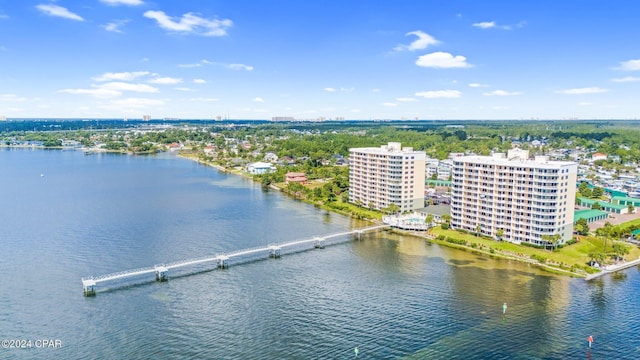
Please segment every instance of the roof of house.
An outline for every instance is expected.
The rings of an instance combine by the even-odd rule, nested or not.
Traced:
[[[588,219],[599,216],[603,215],[607,215],[608,217],[608,213],[604,211],[600,210],[588,209],[584,209],[586,210],[579,210],[574,212],[574,221],[578,221],[580,219]]]
[[[426,207],[415,210],[415,211],[423,213],[431,214],[435,215],[440,216],[447,214],[450,214],[451,206],[449,205],[433,205]]]
[[[610,203],[605,201],[599,200],[590,199],[579,197],[580,202],[583,203],[590,205],[594,204],[595,202],[599,203],[601,207],[605,208],[618,209],[626,209],[628,205],[623,205]]]
[[[640,198],[625,197],[619,196],[615,196],[611,199],[614,201],[618,201],[635,202],[640,202]]]

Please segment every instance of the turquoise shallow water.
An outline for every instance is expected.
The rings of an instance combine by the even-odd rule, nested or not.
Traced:
[[[421,240],[384,233],[371,234],[326,248],[233,265],[228,270],[211,270],[210,266],[190,269],[198,274],[175,273],[167,283],[155,283],[152,278],[101,286],[96,297],[83,298],[79,278],[274,243],[340,232],[370,225],[327,212],[261,188],[250,181],[167,154],[150,157],[102,154],[86,156],[82,152],[0,149],[0,258],[0,337],[4,339],[60,339],[61,349],[0,349],[0,358],[129,359],[167,358],[186,359],[353,359],[356,345],[361,359],[635,359],[640,358],[639,268],[590,282],[548,275],[526,265],[503,260],[490,259],[429,244]],[[587,350],[586,337],[594,335],[594,349]],[[504,301],[509,304],[505,317],[500,313]]]

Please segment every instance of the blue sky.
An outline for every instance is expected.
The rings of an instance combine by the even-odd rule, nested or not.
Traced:
[[[439,1],[251,0],[216,1],[170,0],[0,0],[0,114],[7,117],[140,118],[147,113],[154,118],[173,117],[187,119],[227,116],[234,119],[268,119],[272,117],[370,119],[566,119],[640,118],[640,1],[630,0],[537,1],[443,0]]]

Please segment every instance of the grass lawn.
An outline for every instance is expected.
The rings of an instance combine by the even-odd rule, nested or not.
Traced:
[[[514,244],[509,242],[501,242],[491,239],[478,237],[470,233],[463,233],[453,230],[443,230],[438,227],[433,227],[430,232],[436,236],[441,235],[455,239],[463,240],[470,244],[471,249],[475,246],[479,250],[492,252],[500,256],[514,256],[524,260],[535,258],[538,262],[568,270],[573,268],[573,272],[579,269],[588,272],[595,272],[595,270],[586,265],[591,259],[588,254],[594,251],[602,251],[604,248],[604,241],[596,237],[581,237],[581,240],[574,244],[552,251]],[[624,257],[628,260],[633,260],[640,257],[640,249],[639,247],[624,243],[631,252]],[[607,240],[607,253],[612,254],[612,240]]]

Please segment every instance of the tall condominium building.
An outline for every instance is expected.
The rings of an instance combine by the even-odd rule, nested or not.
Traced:
[[[350,167],[349,179],[350,183],[349,194],[349,201],[378,209],[385,209],[391,204],[395,204],[404,212],[424,207],[425,173],[425,163],[426,155],[424,151],[415,151],[409,147],[402,148],[400,143],[391,142],[378,148],[351,148],[349,161]]]
[[[479,230],[483,234],[516,243],[526,242],[542,246],[547,242],[543,235],[560,235],[560,244],[572,239],[577,171],[577,163],[562,161],[549,161],[547,156],[538,156],[529,160],[528,151],[516,149],[509,151],[507,155],[501,153],[490,156],[468,156],[455,158],[452,177],[451,224],[453,228],[462,229],[474,232]]]

